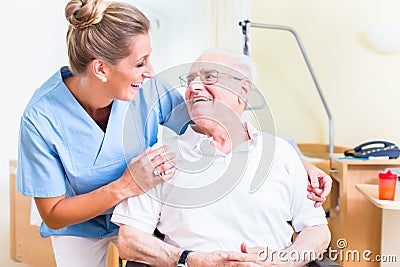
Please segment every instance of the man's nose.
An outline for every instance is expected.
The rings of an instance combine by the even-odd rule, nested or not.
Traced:
[[[189,89],[193,91],[199,90],[203,90],[204,89],[204,85],[199,77],[196,77],[196,79],[192,81],[189,85]]]

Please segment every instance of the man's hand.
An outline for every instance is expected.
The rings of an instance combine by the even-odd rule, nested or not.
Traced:
[[[307,197],[315,202],[314,206],[317,207],[321,206],[330,192],[332,187],[332,179],[329,175],[306,160],[302,159],[302,162],[307,172],[310,181],[310,185],[306,188],[309,192]]]
[[[249,248],[246,243],[241,243],[241,252],[225,252],[224,254],[226,262],[226,266],[238,267],[241,266],[247,266],[251,267],[256,266],[261,267],[274,266],[279,267],[290,266],[290,262],[281,261],[277,260],[273,261],[270,251],[265,251],[265,248],[257,246]]]
[[[187,263],[188,263],[188,266],[198,267],[202,266],[231,267],[245,267],[257,267],[272,266],[267,264],[267,262],[262,262],[257,258],[259,258],[258,247],[251,248],[247,250],[247,247],[245,243],[241,245],[246,247],[244,251],[248,251],[249,253],[245,252],[223,251],[214,251],[206,253],[198,252],[194,252],[190,253]],[[279,264],[275,266],[280,266]]]
[[[234,253],[236,252],[218,251],[214,251],[206,253],[204,252],[196,252],[196,251],[189,254],[187,262],[188,266],[194,267],[211,266],[221,267],[228,266],[235,266],[230,264],[229,260],[227,260],[228,257],[228,253]]]

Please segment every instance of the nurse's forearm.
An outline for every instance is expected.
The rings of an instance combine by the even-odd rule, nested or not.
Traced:
[[[80,223],[96,217],[114,206],[127,197],[126,192],[123,191],[123,184],[118,180],[88,193],[68,198],[64,195],[59,197],[49,198],[34,198],[39,212],[43,220],[47,226],[53,229],[59,229],[74,224]],[[140,188],[137,191],[139,195]]]

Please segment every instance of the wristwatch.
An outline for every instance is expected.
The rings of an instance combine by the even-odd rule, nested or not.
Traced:
[[[193,252],[189,250],[184,250],[181,255],[177,263],[176,267],[188,267],[187,262],[188,257],[189,253]]]

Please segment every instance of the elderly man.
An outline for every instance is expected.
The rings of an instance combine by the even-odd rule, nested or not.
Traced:
[[[185,94],[189,113],[193,123],[183,135],[164,142],[176,153],[176,170],[174,178],[142,195],[124,200],[115,208],[112,221],[120,225],[119,238],[119,251],[122,258],[155,266],[243,266],[271,266],[302,266],[311,260],[310,251],[317,257],[327,246],[331,237],[322,207],[314,208],[312,201],[307,198],[307,174],[294,149],[285,141],[271,134],[260,132],[249,123],[241,120],[252,84],[252,63],[246,56],[223,50],[211,50],[199,57],[192,66],[190,73],[180,77],[188,86]],[[151,234],[156,228],[166,236],[163,242]],[[255,180],[259,181],[256,190],[249,191]],[[156,166],[156,174],[163,172],[163,166]],[[256,246],[264,247],[263,253],[257,253]],[[300,233],[292,242],[294,231]],[[255,247],[248,250],[247,245]]]

